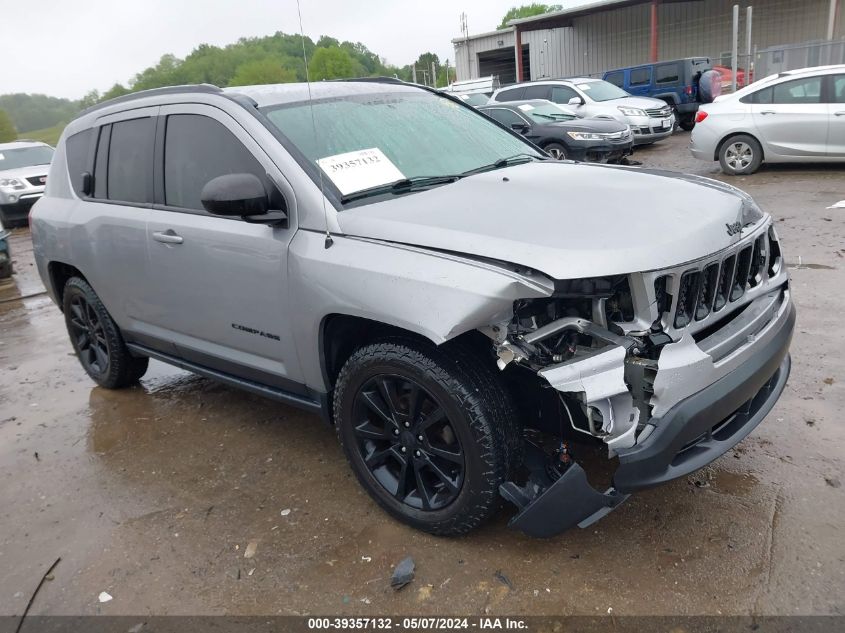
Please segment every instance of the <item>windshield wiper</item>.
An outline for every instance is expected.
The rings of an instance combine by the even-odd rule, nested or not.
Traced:
[[[481,173],[527,162],[547,160],[548,159],[534,154],[526,153],[520,153],[504,158],[500,159],[490,164],[481,166],[477,168],[463,172],[463,176]]]
[[[353,192],[345,195],[341,198],[341,202],[345,203],[369,197],[385,194],[399,194],[424,189],[428,187],[451,183],[456,181],[463,177],[463,175],[441,175],[439,176],[424,176],[401,179],[393,182],[384,184]]]

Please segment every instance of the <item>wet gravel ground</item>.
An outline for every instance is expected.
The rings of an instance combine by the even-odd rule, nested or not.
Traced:
[[[775,218],[790,263],[799,319],[792,348],[794,364],[787,390],[765,422],[742,443],[700,474],[636,495],[596,525],[540,542],[507,529],[508,509],[492,523],[466,537],[449,539],[426,536],[392,521],[361,491],[345,462],[331,429],[311,415],[228,388],[155,362],[139,387],[113,392],[93,386],[72,355],[61,314],[44,296],[16,299],[40,291],[28,231],[16,229],[11,240],[18,274],[0,287],[0,614],[20,614],[42,575],[58,556],[62,559],[38,595],[30,614],[605,614],[804,614],[842,614],[845,609],[845,490],[841,487],[845,452],[845,329],[845,210],[825,209],[845,196],[845,167],[778,167],[728,181],[750,192]],[[688,134],[682,133],[636,155],[644,164],[722,178],[715,165],[693,161],[686,149]],[[416,580],[398,593],[388,587],[392,566],[409,554],[417,561]],[[646,216],[619,211],[634,234],[653,230]],[[99,603],[103,590],[114,599]]]

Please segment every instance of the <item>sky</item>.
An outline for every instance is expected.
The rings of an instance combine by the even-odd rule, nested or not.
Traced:
[[[157,62],[165,52],[183,58],[200,43],[224,45],[245,37],[269,35],[277,31],[299,33],[296,0],[87,0],[78,3],[65,0],[41,0],[36,3],[18,0],[0,0],[2,23],[0,42],[0,94],[15,92],[35,92],[77,100],[93,88],[103,92],[117,82],[127,85],[132,76]],[[443,59],[455,57],[451,39],[460,36],[460,13],[466,12],[470,34],[494,30],[509,8],[533,0],[429,0],[420,3],[403,0],[300,0],[305,34],[315,40],[323,34],[342,40],[359,41],[398,67],[414,61],[420,53],[430,50]],[[567,6],[583,4],[585,0],[559,0],[555,3]]]

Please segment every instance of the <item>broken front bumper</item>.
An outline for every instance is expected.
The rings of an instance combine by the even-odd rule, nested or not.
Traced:
[[[508,481],[500,488],[501,495],[519,507],[519,512],[509,524],[535,537],[548,537],[575,526],[586,527],[615,508],[632,492],[687,475],[713,461],[745,438],[767,415],[784,389],[790,370],[789,346],[795,322],[795,309],[787,295],[773,322],[742,350],[741,363],[723,376],[675,404],[662,415],[649,420],[654,429],[630,447],[616,449],[620,464],[613,478],[613,487],[602,493],[591,487],[581,466],[573,464],[556,480],[542,480],[543,469],[532,468],[533,480],[525,488]]]

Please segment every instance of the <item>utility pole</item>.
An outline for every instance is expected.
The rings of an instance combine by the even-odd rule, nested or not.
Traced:
[[[437,80],[436,65],[434,61],[432,60],[431,64],[432,82],[432,87],[436,89]]]
[[[735,4],[733,7],[733,20],[732,43],[732,91],[735,92],[737,88],[738,56],[738,42],[739,20],[739,5]]]
[[[461,31],[464,36],[464,44],[467,56],[467,77],[464,79],[471,79],[473,74],[472,69],[471,57],[469,49],[468,38],[468,32],[467,17],[465,12],[462,12],[460,17],[461,23]]]
[[[416,84],[417,82],[417,76],[415,62],[412,66],[412,83]]]
[[[746,12],[746,30],[747,60],[745,66],[745,85],[747,86],[751,80],[751,70],[753,65],[752,46],[752,27],[753,7],[749,5]]]

